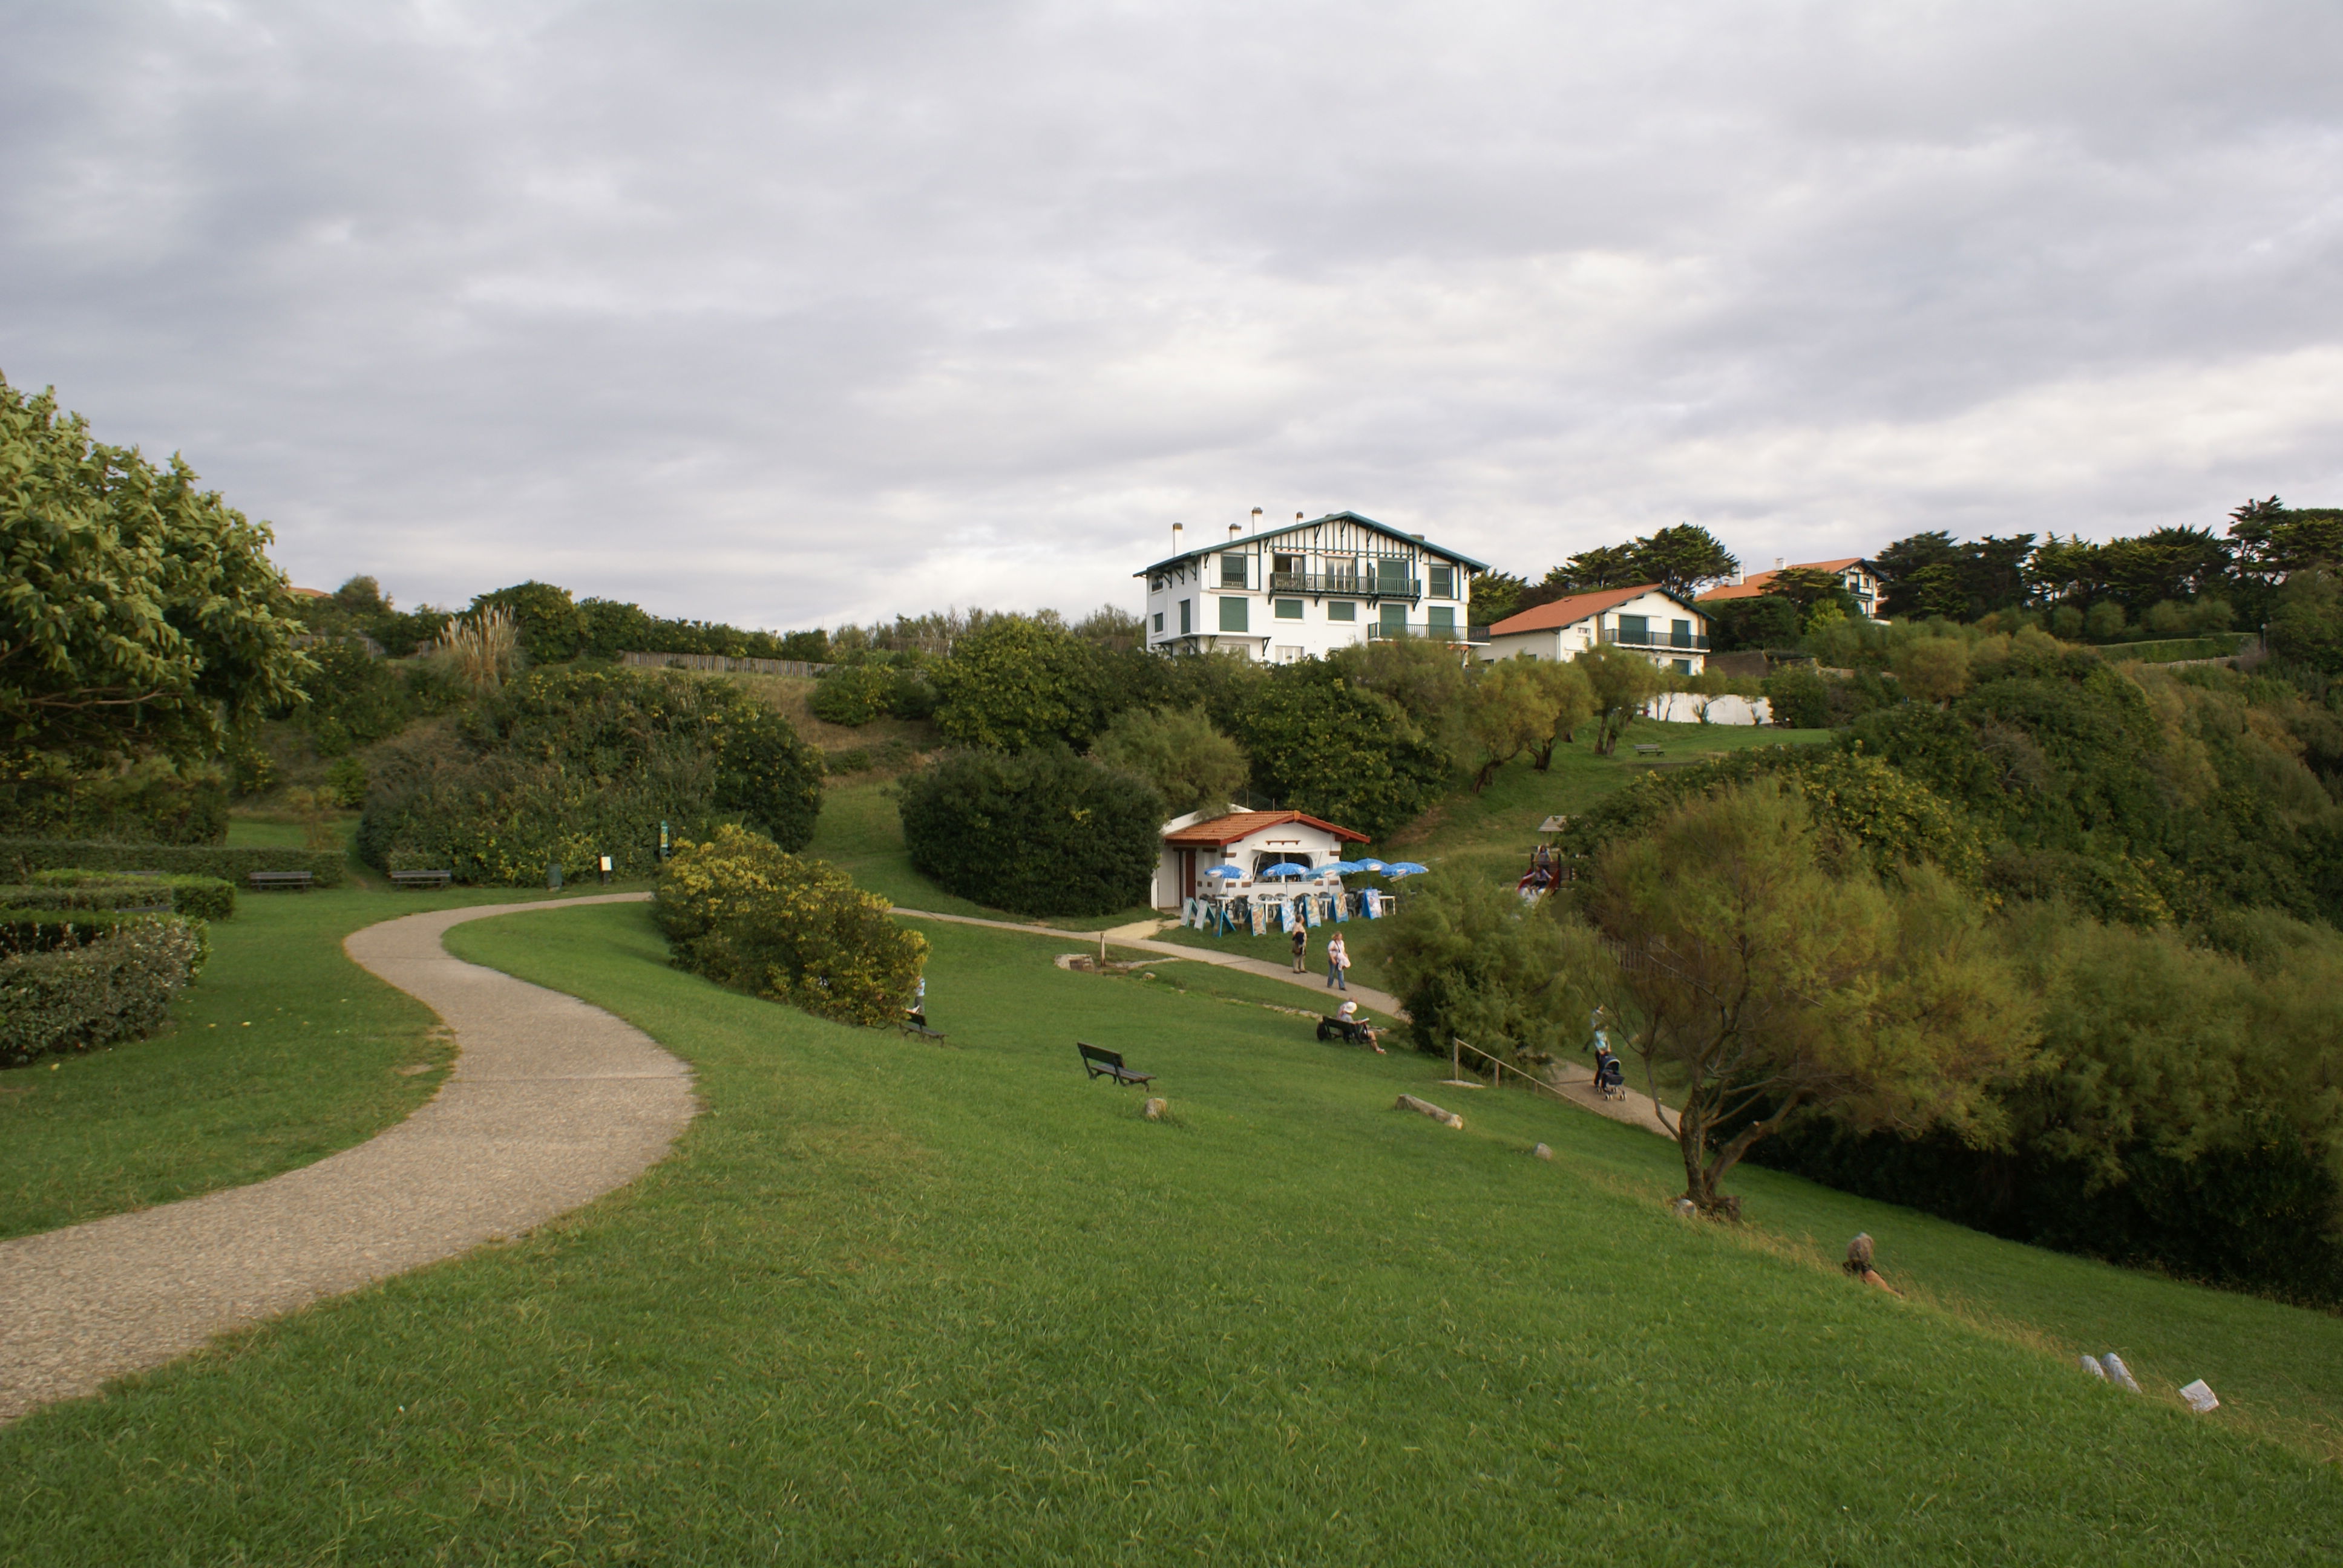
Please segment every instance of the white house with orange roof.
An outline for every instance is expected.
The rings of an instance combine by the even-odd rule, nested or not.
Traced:
[[[1775,570],[1747,575],[1740,582],[1713,588],[1698,597],[1702,603],[1759,597],[1768,585],[1784,569],[1823,572],[1836,576],[1858,606],[1865,618],[1880,619],[1881,589],[1877,564],[1865,558],[1845,558],[1809,563],[1790,563],[1786,568],[1777,559]]]
[[[1243,890],[1265,867],[1288,861],[1315,868],[1344,859],[1344,844],[1368,842],[1368,835],[1293,810],[1227,811],[1208,816],[1201,811],[1174,819],[1162,828],[1161,854],[1152,890],[1153,908],[1177,910],[1186,900],[1216,890],[1206,884],[1212,867],[1232,866],[1242,875],[1227,879],[1221,891]]]
[[[1480,658],[1489,660],[1523,657],[1567,662],[1584,649],[1600,645],[1613,645],[1643,653],[1661,667],[1687,676],[1703,672],[1708,643],[1708,620],[1693,604],[1654,583],[1583,593],[1540,605],[1493,624]]]

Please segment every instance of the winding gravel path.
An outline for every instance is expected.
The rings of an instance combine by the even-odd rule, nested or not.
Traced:
[[[218,1334],[528,1230],[628,1182],[663,1156],[696,1111],[689,1070],[639,1030],[587,1003],[449,957],[439,939],[454,924],[502,915],[649,898],[639,893],[440,910],[398,918],[354,932],[344,944],[354,961],[430,1006],[454,1032],[460,1054],[438,1094],[407,1119],[361,1145],[259,1183],[0,1243],[0,1421],[41,1404],[96,1392],[106,1380],[164,1363]]]

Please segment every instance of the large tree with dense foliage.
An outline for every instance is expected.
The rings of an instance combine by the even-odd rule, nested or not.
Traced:
[[[302,627],[285,580],[265,554],[273,536],[205,489],[181,457],[157,467],[136,450],[97,443],[80,417],[61,414],[52,393],[26,396],[0,379],[0,543],[7,567],[0,588],[0,746],[20,765],[44,753],[99,768],[146,754],[189,760],[216,755],[234,727],[297,699],[306,662],[291,644]]]
[[[1666,679],[1647,656],[1610,644],[1602,644],[1582,650],[1573,661],[1586,679],[1593,695],[1594,715],[1600,726],[1594,749],[1597,755],[1612,755],[1621,736],[1651,699],[1665,689]]]
[[[1756,1143],[1802,1116],[1826,1110],[1848,1125],[1916,1132],[1946,1126],[1980,1143],[2003,1135],[2002,1111],[1987,1091],[2027,1062],[2035,1037],[2031,1006],[1986,937],[1981,907],[1953,880],[1924,869],[1885,884],[1818,833],[1800,797],[1767,780],[1688,803],[1643,836],[1614,845],[1598,859],[1582,907],[1619,953],[1616,989],[1633,1029],[1631,1048],[1654,1074],[1664,1066],[1672,1082],[1670,1123],[1680,1145],[1690,1199],[1704,1211],[1738,1211],[1719,1184]]]
[[[1420,729],[1394,699],[1350,682],[1327,660],[1314,659],[1279,668],[1252,692],[1238,720],[1236,737],[1253,759],[1255,782],[1282,803],[1378,838],[1429,809],[1448,783],[1453,759],[1443,745]]]
[[[1058,744],[1086,747],[1118,707],[1101,651],[1049,618],[994,616],[957,640],[950,657],[934,666],[932,678],[938,698],[934,720],[948,738],[962,746],[1016,751]]]

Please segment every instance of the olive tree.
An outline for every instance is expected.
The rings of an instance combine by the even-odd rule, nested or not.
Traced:
[[[1634,1025],[1631,1045],[1655,1087],[1661,1068],[1676,1086],[1674,1110],[1662,1115],[1680,1144],[1688,1196],[1703,1211],[1739,1211],[1719,1185],[1754,1145],[1800,1116],[1824,1111],[1857,1130],[1946,1128],[1978,1144],[2001,1135],[2004,1114],[1988,1091],[2028,1060],[2036,1036],[2035,1008],[1990,940],[1978,905],[1933,867],[1909,869],[1891,883],[1817,832],[1801,799],[1771,779],[1690,801],[1641,837],[1614,844],[1598,858],[1584,907],[1615,954],[1617,994]]]
[[[1593,716],[1601,720],[1595,749],[1597,755],[1612,755],[1622,734],[1653,696],[1664,689],[1665,681],[1659,668],[1644,655],[1610,644],[1602,644],[1581,650],[1573,662],[1588,682],[1593,699]]]

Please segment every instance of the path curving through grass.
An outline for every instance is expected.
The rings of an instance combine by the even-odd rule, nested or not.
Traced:
[[[347,939],[352,960],[432,1008],[454,1031],[459,1057],[440,1094],[405,1121],[357,1147],[264,1181],[0,1243],[0,1421],[46,1402],[92,1393],[110,1379],[170,1361],[220,1333],[525,1231],[628,1181],[662,1156],[694,1112],[689,1071],[648,1036],[598,1008],[448,956],[440,942],[447,929],[470,920],[562,907],[541,902],[426,911],[365,928]],[[568,900],[569,904],[641,900],[637,893]]]

